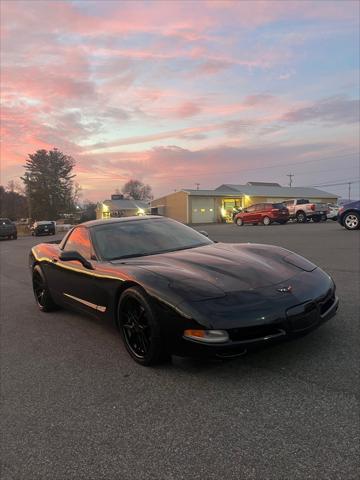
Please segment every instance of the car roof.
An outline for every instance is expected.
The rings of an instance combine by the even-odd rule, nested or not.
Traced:
[[[84,226],[88,228],[96,227],[98,226],[118,223],[130,221],[146,221],[154,219],[160,219],[164,218],[163,216],[151,215],[148,215],[144,216],[134,216],[115,218],[93,220],[77,225],[80,226]]]

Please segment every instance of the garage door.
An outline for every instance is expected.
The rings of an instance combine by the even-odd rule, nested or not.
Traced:
[[[192,223],[215,223],[215,202],[214,198],[192,198],[191,200],[192,212],[191,210],[192,219]]]

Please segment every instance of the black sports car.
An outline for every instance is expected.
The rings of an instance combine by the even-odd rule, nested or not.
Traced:
[[[120,331],[129,354],[140,364],[150,365],[171,354],[184,355],[204,354],[231,357],[242,353],[254,345],[291,337],[308,332],[333,316],[339,306],[334,283],[330,276],[306,259],[283,248],[258,244],[235,244],[215,243],[190,227],[164,217],[144,216],[92,221],[77,226],[68,232],[60,244],[44,243],[33,247],[30,254],[30,263],[35,297],[40,310],[47,312],[59,306],[69,307],[90,313],[99,318],[108,317],[114,320]]]

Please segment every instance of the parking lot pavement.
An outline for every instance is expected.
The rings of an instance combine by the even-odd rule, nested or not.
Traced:
[[[23,238],[13,241],[1,241],[1,318],[2,480],[33,480],[103,480],[262,479],[358,479],[359,437],[358,384],[359,322],[359,232],[348,232],[332,221],[322,224],[257,226],[213,225],[196,227],[207,231],[214,240],[229,242],[253,242],[277,244],[304,255],[324,268],[336,281],[341,304],[337,316],[319,329],[301,339],[262,350],[232,361],[199,361],[177,358],[170,364],[153,368],[140,367],[129,358],[113,326],[66,311],[44,314],[37,310],[32,294],[27,262],[29,247],[43,239]]]

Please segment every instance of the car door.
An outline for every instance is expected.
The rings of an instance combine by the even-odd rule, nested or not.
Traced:
[[[88,229],[80,226],[75,228],[70,234],[62,248],[63,252],[75,251],[81,254],[90,264],[92,269],[86,267],[78,260],[64,261],[59,258],[54,259],[52,268],[50,281],[53,287],[55,286],[57,300],[63,303],[79,310],[94,314],[103,311],[101,302],[99,296],[99,290],[97,284],[96,272],[98,265],[92,246]]]
[[[256,204],[255,206],[255,210],[253,219],[253,223],[257,223],[261,222],[263,214],[264,206],[264,204]]]
[[[251,206],[247,208],[246,207],[246,212],[243,218],[244,223],[250,223],[254,222],[255,214],[255,206]]]

